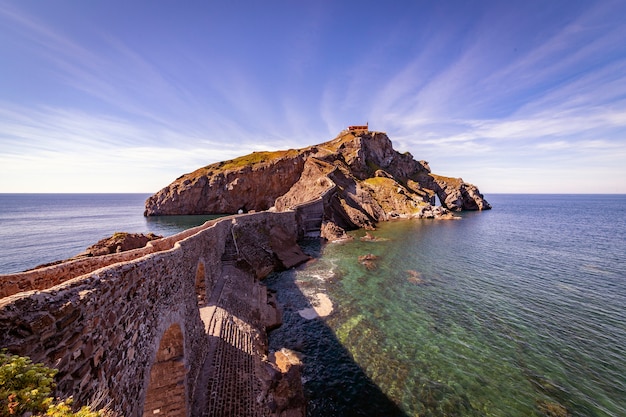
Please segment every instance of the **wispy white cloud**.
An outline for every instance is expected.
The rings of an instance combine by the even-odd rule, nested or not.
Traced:
[[[67,86],[83,93],[92,98],[93,106],[102,112],[124,117],[144,123],[148,122],[169,130],[176,130],[188,126],[204,130],[213,136],[239,141],[244,140],[254,131],[270,131],[277,126],[282,115],[276,114],[272,101],[276,98],[263,94],[250,68],[242,69],[236,64],[225,59],[207,64],[206,59],[197,61],[199,68],[194,72],[192,67],[185,68],[187,74],[193,74],[196,78],[188,80],[175,77],[163,66],[163,62],[155,63],[127,43],[111,34],[100,33],[95,29],[91,35],[97,38],[100,46],[98,50],[93,50],[19,10],[4,10],[5,16],[13,23],[20,36],[27,38],[31,45],[37,45],[39,54],[44,55],[54,69],[57,78]],[[169,56],[169,60],[188,59],[182,55]]]
[[[374,107],[385,125],[392,126],[391,132],[403,142],[417,146],[430,145],[451,151],[486,152],[500,152],[503,158],[510,158],[510,143],[517,141],[515,146],[546,140],[545,149],[554,149],[555,144],[578,142],[577,150],[594,148],[581,145],[592,143],[595,138],[604,137],[606,142],[614,143],[613,147],[623,148],[626,111],[626,76],[623,71],[626,60],[624,43],[618,41],[626,38],[626,29],[623,25],[603,26],[603,20],[610,11],[601,5],[590,9],[546,39],[535,43],[524,53],[515,55],[509,64],[502,67],[489,62],[490,55],[487,50],[498,40],[498,33],[488,30],[468,43],[469,47],[436,76],[423,85],[410,78],[424,71],[426,64],[419,57],[400,69],[380,91]],[[612,59],[599,60],[598,56],[612,53],[616,56]],[[514,25],[507,30],[517,30]]]
[[[223,61],[213,67],[199,67],[194,80],[179,80],[114,35],[93,33],[103,47],[96,51],[18,9],[0,5],[0,17],[11,24],[13,32],[23,39],[35,53],[47,60],[58,81],[90,98],[89,104],[82,109],[53,103],[42,105],[23,106],[8,102],[0,102],[0,147],[2,174],[14,178],[27,178],[28,166],[47,168],[48,175],[36,182],[39,191],[76,186],[80,178],[93,177],[101,189],[124,190],[149,185],[150,191],[160,188],[184,171],[193,169],[211,162],[227,159],[272,145],[285,144],[285,130],[276,129],[278,118],[268,98],[262,95],[250,75]],[[53,172],[73,171],[77,181],[60,180],[54,186]],[[286,114],[296,124],[301,122],[299,115],[287,108]],[[112,175],[116,170],[127,175]],[[87,191],[83,183],[78,190]],[[199,78],[202,84],[193,84]]]
[[[615,3],[592,3],[554,24],[551,16],[519,16],[507,6],[484,7],[464,21],[448,20],[446,10],[438,10],[438,21],[414,23],[408,16],[405,22],[362,28],[348,35],[356,50],[369,51],[346,60],[342,51],[332,50],[333,30],[346,19],[332,15],[328,4],[313,7],[315,18],[305,25],[289,25],[292,36],[279,46],[296,54],[285,57],[270,49],[271,61],[246,60],[242,44],[232,45],[233,51],[218,55],[186,45],[174,36],[171,47],[142,48],[142,43],[96,25],[82,39],[42,16],[35,18],[16,5],[0,4],[0,19],[15,42],[50,65],[45,72],[55,76],[49,81],[79,100],[57,101],[55,97],[18,105],[0,96],[0,174],[23,172],[29,164],[65,172],[72,168],[97,177],[99,170],[127,172],[126,179],[116,178],[124,186],[130,176],[151,177],[150,190],[163,186],[184,171],[256,150],[298,147],[329,139],[348,124],[369,121],[373,128],[387,131],[398,148],[446,166],[446,159],[459,175],[479,173],[474,164],[508,164],[510,170],[521,169],[519,155],[534,155],[537,162],[561,156],[554,168],[568,171],[585,156],[598,165],[624,154],[626,137],[626,26],[609,22]],[[546,27],[534,34],[530,33],[537,25]],[[253,42],[249,33],[239,39]]]
[[[622,41],[626,38],[626,27],[622,25],[603,27],[602,20],[609,11],[600,6],[589,10],[549,38],[534,44],[525,53],[512,55],[509,65],[500,68],[489,49],[497,49],[496,43],[503,34],[490,30],[468,43],[469,47],[423,86],[418,80],[423,81],[421,74],[428,71],[427,63],[419,57],[398,71],[380,91],[375,107],[377,114],[385,114],[382,119],[402,133],[413,130],[424,122],[431,124],[447,119],[460,120],[492,119],[496,114],[514,120],[518,117],[528,119],[538,118],[545,121],[544,112],[578,108],[584,114],[591,107],[618,104],[619,108],[625,108],[626,77],[624,73],[626,47]],[[599,57],[616,55],[611,61]],[[513,31],[521,29],[514,26],[506,30]]]
[[[0,106],[0,163],[5,191],[41,191],[74,189],[81,191],[89,191],[93,189],[115,191],[134,191],[157,190],[174,179],[183,171],[191,171],[212,162],[233,158],[241,154],[241,145],[235,142],[212,140],[184,130],[170,130],[160,127],[156,129],[151,124],[141,125],[116,117],[89,114],[75,110],[10,108],[5,104]],[[14,180],[28,178],[37,171],[38,179],[30,184]]]

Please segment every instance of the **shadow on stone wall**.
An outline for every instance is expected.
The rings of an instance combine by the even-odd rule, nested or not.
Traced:
[[[372,416],[400,417],[407,416],[367,375],[362,367],[356,363],[350,353],[341,343],[333,331],[322,318],[305,319],[297,312],[312,307],[311,302],[296,284],[296,272],[294,269],[270,276],[265,282],[269,289],[276,292],[276,297],[283,311],[283,325],[269,334],[270,351],[275,351],[286,348],[302,354],[304,391],[307,402],[307,416],[313,417],[326,416],[357,416],[361,417]],[[312,253],[308,250],[308,254],[317,257],[319,253]]]

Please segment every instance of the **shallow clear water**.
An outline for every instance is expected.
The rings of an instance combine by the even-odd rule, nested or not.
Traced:
[[[201,224],[215,216],[170,216],[145,218],[143,215],[144,203],[150,194],[0,194],[0,274],[19,272],[42,264],[72,257],[96,242],[117,232],[152,233],[167,236]]]
[[[288,347],[304,354],[305,389],[310,401],[309,415],[510,416],[569,415],[578,416],[626,416],[626,196],[552,195],[495,195],[486,197],[495,208],[488,212],[464,213],[461,220],[440,221],[422,220],[382,223],[372,235],[389,240],[374,242],[359,241],[364,231],[356,231],[352,242],[323,245],[310,241],[307,250],[317,258],[301,269],[274,275],[267,281],[284,307],[284,325],[270,335],[270,348]],[[296,311],[308,307],[314,293],[327,293],[336,309],[327,319],[304,320]],[[370,253],[379,256],[372,271],[358,261],[358,256]]]

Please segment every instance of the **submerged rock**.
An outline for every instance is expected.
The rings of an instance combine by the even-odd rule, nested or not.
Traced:
[[[418,285],[424,284],[425,282],[421,273],[417,271],[413,270],[406,270],[409,275],[407,279],[408,282]]]
[[[300,316],[308,320],[314,319],[320,317],[326,317],[330,315],[333,311],[333,307],[332,303],[330,299],[326,294],[322,293],[315,293],[310,301],[313,307],[300,310],[298,312]]]
[[[387,241],[390,240],[386,238],[382,238],[371,235],[369,232],[366,232],[365,236],[361,237],[360,240],[366,242],[376,242]]]
[[[374,261],[378,260],[378,256],[377,256],[373,254],[366,254],[368,255],[363,255],[358,257],[358,261],[363,265],[369,270],[374,270],[378,267]]]
[[[361,237],[360,240],[363,241],[375,241],[376,239],[375,237],[368,232],[366,232],[365,236]]]
[[[379,257],[375,255],[370,253],[370,254],[363,255],[358,257],[359,262],[369,261],[373,261],[378,259]]]
[[[544,400],[539,401],[537,405],[543,415],[547,417],[568,417],[571,415],[568,411],[567,408],[560,404]]]

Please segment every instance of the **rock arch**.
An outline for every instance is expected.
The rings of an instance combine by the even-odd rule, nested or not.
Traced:
[[[187,417],[187,411],[185,379],[187,371],[185,363],[183,332],[178,324],[173,324],[166,330],[161,339],[154,363],[151,368],[143,415],[145,417],[163,416],[172,417]]]

